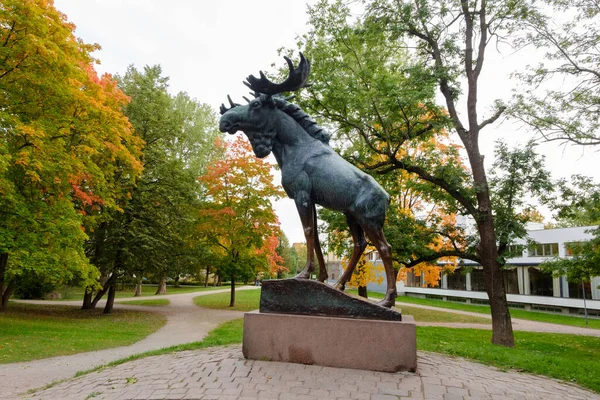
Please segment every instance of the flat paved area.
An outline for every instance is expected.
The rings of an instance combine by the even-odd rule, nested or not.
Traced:
[[[419,352],[417,373],[386,373],[275,362],[244,360],[239,345],[176,353],[141,359],[72,380],[36,393],[30,399],[218,399],[222,400],[245,399],[296,399],[300,400],[339,399],[389,400],[396,399],[437,399],[444,400],[467,399],[514,400],[531,399],[561,400],[566,399],[600,399],[598,395],[571,385],[545,378],[514,372],[505,372],[461,359],[455,359],[432,353]]]
[[[467,361],[430,353],[418,353],[418,373],[399,373],[395,374],[247,360],[242,357],[240,346],[183,352],[137,360],[78,378],[72,379],[76,372],[93,368],[141,352],[202,340],[210,330],[225,321],[243,317],[243,312],[204,309],[193,305],[192,297],[225,291],[225,290],[151,297],[168,299],[172,302],[167,307],[144,307],[115,304],[115,308],[126,308],[164,313],[168,324],[143,340],[129,346],[28,362],[0,365],[0,399],[22,399],[28,390],[41,387],[55,381],[67,380],[47,390],[40,390],[28,397],[47,399],[89,399],[93,398],[116,399],[226,399],[242,398],[317,399],[325,398],[385,400],[403,398],[436,399],[600,399],[598,395],[568,384],[514,372],[506,372]],[[582,328],[513,319],[513,329],[536,331],[600,336],[600,330]],[[450,324],[416,323],[420,325],[437,325],[455,327],[491,328],[491,324]],[[486,317],[481,314],[442,309],[437,310]],[[437,309],[432,307],[406,304],[406,306]],[[79,300],[71,305],[81,306]],[[63,305],[69,302],[57,302]]]

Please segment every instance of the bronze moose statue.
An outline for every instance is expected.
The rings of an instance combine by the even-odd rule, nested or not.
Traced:
[[[283,188],[288,196],[295,202],[303,228],[307,246],[307,262],[304,268],[295,278],[308,279],[315,268],[314,260],[315,252],[320,266],[319,281],[328,279],[317,231],[316,204],[345,214],[354,243],[353,252],[347,267],[334,287],[343,290],[367,245],[365,234],[377,249],[385,267],[387,284],[386,297],[378,304],[388,307],[393,306],[396,295],[396,275],[392,262],[391,248],[384,235],[383,228],[390,197],[374,179],[345,160],[329,146],[329,134],[297,106],[289,102],[281,93],[295,91],[307,86],[307,82],[310,71],[310,62],[300,52],[300,62],[297,69],[288,57],[284,57],[289,67],[289,76],[284,82],[277,84],[268,80],[261,70],[259,79],[251,74],[243,83],[251,89],[255,98],[245,105],[235,104],[228,95],[230,109],[221,104],[219,130],[233,134],[240,130],[247,136],[257,157],[264,158],[272,152],[281,170]]]

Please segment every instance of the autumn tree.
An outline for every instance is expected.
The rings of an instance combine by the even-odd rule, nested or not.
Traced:
[[[198,230],[204,236],[206,244],[212,247],[213,254],[217,255],[217,272],[223,277],[231,280],[231,290],[230,307],[235,306],[235,280],[247,280],[270,267],[276,271],[280,262],[276,257],[277,235],[279,230],[278,221],[272,207],[272,201],[281,196],[283,192],[273,184],[273,178],[270,172],[272,167],[269,163],[254,156],[249,143],[239,135],[233,141],[224,143],[227,149],[226,156],[209,166],[206,173],[198,179],[206,188],[207,199],[201,211]]]
[[[375,174],[386,174],[396,170],[405,170],[430,186],[431,199],[438,202],[443,198],[452,198],[446,206],[472,218],[477,233],[451,252],[481,264],[485,272],[485,281],[491,307],[493,326],[492,343],[508,346],[515,345],[501,272],[502,262],[499,252],[490,187],[479,145],[480,132],[499,118],[506,109],[500,102],[496,102],[492,111],[483,119],[478,112],[478,83],[484,63],[487,46],[498,33],[511,31],[514,22],[522,19],[523,3],[484,1],[470,2],[463,1],[435,2],[420,0],[415,2],[376,0],[367,3],[365,16],[355,18],[343,1],[322,1],[309,11],[312,30],[301,39],[299,45],[313,61],[313,86],[306,91],[311,94],[307,106],[324,118],[333,121],[346,138],[361,137],[367,149],[379,158],[373,162],[365,162],[364,166]],[[418,157],[399,150],[418,142],[424,142],[445,129],[450,127],[457,135],[467,160],[467,169],[452,163],[444,163],[439,150]],[[435,103],[436,87],[444,100],[444,110]],[[464,101],[464,116],[459,110],[460,101]],[[467,89],[462,97],[461,84]],[[432,260],[438,255],[431,254]]]
[[[204,251],[197,241],[195,226],[203,189],[196,179],[219,151],[213,146],[216,135],[216,118],[209,106],[200,103],[183,93],[173,96],[168,93],[168,78],[164,77],[159,66],[145,67],[142,72],[131,65],[123,76],[118,78],[120,87],[132,99],[124,108],[124,113],[130,120],[136,134],[145,144],[141,159],[144,170],[137,180],[121,210],[104,214],[89,243],[88,252],[92,261],[100,270],[102,288],[96,292],[87,291],[83,308],[94,308],[98,301],[108,292],[110,301],[111,291],[117,280],[123,277],[135,275],[139,285],[143,276],[152,276],[159,281],[158,294],[165,293],[167,277],[173,278],[176,282],[181,274],[193,273],[197,270]]]
[[[98,77],[93,67],[95,61],[90,54],[99,47],[84,43],[73,35],[74,25],[66,21],[66,17],[55,9],[51,1],[19,1],[7,0],[0,7],[0,286],[3,310],[20,277],[32,277],[41,282],[48,282],[54,286],[73,282],[93,285],[99,272],[88,260],[84,251],[84,242],[87,237],[82,226],[101,207],[115,209],[121,194],[118,175],[125,177],[121,181],[131,183],[142,169],[138,159],[141,142],[133,136],[130,125],[120,109],[128,100],[109,75]]]

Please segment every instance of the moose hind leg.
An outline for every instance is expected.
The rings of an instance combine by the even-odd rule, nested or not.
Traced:
[[[345,285],[352,275],[357,264],[367,245],[364,231],[355,218],[350,213],[346,212],[345,214],[350,231],[351,232],[354,244],[352,256],[344,272],[336,284],[335,288],[342,291],[345,289]]]
[[[366,233],[377,249],[384,265],[386,275],[387,287],[386,294],[383,300],[378,303],[379,305],[390,308],[395,304],[395,298],[397,297],[396,282],[396,273],[393,267],[391,248],[385,237],[382,229],[367,229]]]

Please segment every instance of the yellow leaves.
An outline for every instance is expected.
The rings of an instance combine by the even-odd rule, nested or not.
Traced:
[[[25,174],[29,179],[32,183],[39,183],[42,181],[41,178],[37,172],[30,170],[29,170],[25,172]]]
[[[348,287],[352,288],[365,287],[369,283],[381,284],[384,280],[384,269],[383,265],[379,263],[377,264],[367,261],[365,253],[363,254],[359,260],[350,280],[347,282]],[[344,259],[341,264],[346,268],[349,260]]]

